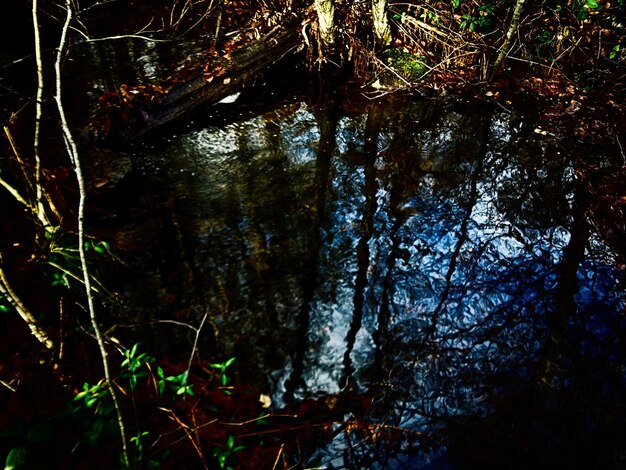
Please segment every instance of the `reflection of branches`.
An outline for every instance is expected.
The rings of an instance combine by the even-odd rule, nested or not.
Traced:
[[[293,367],[291,375],[286,384],[285,401],[293,400],[295,391],[301,384],[304,371],[304,363],[306,350],[308,346],[307,334],[310,326],[310,315],[316,287],[319,268],[319,256],[322,243],[322,228],[326,218],[327,193],[330,171],[330,162],[336,143],[336,132],[338,120],[335,110],[335,104],[330,98],[326,97],[322,107],[322,112],[319,120],[320,136],[316,165],[315,184],[315,214],[312,223],[312,240],[304,261],[302,271],[302,301],[298,316],[297,345],[293,360]]]
[[[377,188],[375,163],[378,154],[377,145],[382,119],[384,115],[384,110],[381,104],[377,104],[370,109],[365,126],[364,144],[365,160],[365,206],[361,226],[362,224],[363,233],[358,242],[357,249],[357,272],[355,282],[353,302],[354,306],[352,319],[346,339],[346,350],[344,356],[344,370],[342,380],[345,383],[353,373],[351,354],[356,340],[356,336],[361,327],[363,314],[365,291],[367,284],[367,275],[370,264],[370,254],[369,243],[374,231],[374,215],[377,207],[376,194]]]
[[[468,238],[468,230],[472,212],[477,202],[479,193],[478,188],[478,182],[481,175],[487,154],[486,148],[487,142],[487,136],[483,135],[480,141],[482,147],[478,162],[475,169],[470,182],[470,189],[467,202],[466,211],[459,229],[457,242],[451,256],[445,278],[445,285],[444,290],[441,295],[440,300],[432,315],[431,324],[428,330],[428,336],[431,336],[436,330],[439,317],[448,299],[452,285],[452,278],[456,270],[461,250]],[[483,133],[488,132],[490,119],[483,120]]]

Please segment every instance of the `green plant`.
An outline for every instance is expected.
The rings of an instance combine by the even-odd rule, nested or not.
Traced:
[[[98,254],[103,255],[107,254],[113,256],[110,246],[106,241],[98,240],[87,240],[84,244],[86,251],[92,251]]]
[[[610,60],[614,60],[619,54],[621,49],[621,45],[620,44],[616,44],[612,49],[609,55]]]
[[[231,457],[236,453],[246,448],[243,445],[235,446],[235,438],[231,435],[229,435],[225,448],[217,447],[217,446],[212,449],[212,455],[218,460],[219,468],[222,469],[231,470],[234,467],[228,466],[228,462]]]
[[[575,0],[573,6],[576,17],[579,21],[583,21],[588,18],[590,14],[594,14],[598,12],[602,7],[597,0]]]
[[[553,38],[552,33],[548,30],[543,30],[537,37],[537,41],[543,44],[549,44],[553,42]]]
[[[422,78],[429,69],[424,58],[398,48],[389,48],[381,53],[381,59],[392,71],[386,70],[384,75],[381,77],[381,81],[392,82],[397,80],[399,75],[401,81],[414,82]]]
[[[70,288],[72,280],[82,284],[84,281],[81,273],[82,269],[80,257],[80,251],[77,245],[78,241],[75,235],[61,230],[56,230],[52,232],[46,232],[46,245],[42,247],[43,257],[43,263],[53,268],[51,285]],[[87,239],[83,244],[86,253],[94,256],[89,256],[88,263],[93,264],[97,257],[107,255],[112,259],[116,259],[110,248],[110,245],[105,241],[93,239]],[[103,292],[104,288],[95,276],[90,275],[93,284],[92,289],[96,292]]]
[[[134,444],[138,455],[138,460],[142,461],[143,457],[143,450],[146,437],[150,434],[148,431],[140,431],[137,435],[130,438],[131,444]]]
[[[145,365],[155,362],[155,359],[151,356],[145,353],[138,353],[138,349],[139,343],[135,343],[131,349],[123,351],[126,357],[121,364],[121,367],[127,367],[128,373],[122,375],[122,377],[129,379],[131,391],[134,391],[136,387],[138,379],[146,377],[148,373],[147,367],[144,368]]]
[[[7,313],[11,311],[8,300],[5,298],[7,297],[2,294],[0,294],[0,313]]]
[[[496,10],[495,4],[487,3],[478,7],[478,15],[464,14],[461,21],[460,26],[461,29],[469,29],[470,31],[474,31],[478,28],[487,28],[491,25],[493,16]]]
[[[17,469],[22,466],[23,466],[27,459],[27,451],[25,446],[19,446],[11,448],[6,458],[5,463],[4,470],[10,470]]]
[[[236,359],[237,358],[233,357],[222,363],[218,363],[210,364],[210,367],[214,368],[219,370],[221,374],[220,377],[220,381],[222,386],[226,386],[229,380],[226,374],[226,370]]]
[[[164,395],[166,383],[170,383],[175,395],[186,395],[193,396],[193,384],[188,384],[188,370],[176,376],[166,376],[161,366],[157,367],[158,385],[158,392],[160,396]]]
[[[96,405],[101,405],[104,399],[109,396],[109,391],[104,380],[104,378],[94,385],[90,385],[87,383],[83,383],[83,389],[81,392],[77,393],[73,400],[75,402],[82,402],[82,405],[86,408],[91,408]]]
[[[432,11],[428,11],[424,10],[420,15],[420,18],[425,22],[429,23],[436,24],[439,22],[439,18],[437,14],[433,13]]]

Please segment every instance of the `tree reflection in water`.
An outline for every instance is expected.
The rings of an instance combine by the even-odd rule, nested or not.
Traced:
[[[214,335],[207,334],[199,353],[239,357],[241,379],[271,394],[277,407],[295,400],[350,390],[374,397],[368,432],[338,427],[335,439],[311,457],[310,464],[352,468],[438,468],[455,467],[546,468],[556,464],[608,468],[624,464],[624,368],[622,275],[615,257],[587,221],[585,192],[575,178],[576,159],[549,137],[535,134],[532,122],[502,110],[445,101],[424,101],[390,96],[355,111],[340,111],[341,103],[325,102],[317,107],[295,103],[242,122],[208,127],[176,137],[171,144],[135,156],[137,186],[144,198],[168,200],[167,210],[152,213],[158,220],[151,260],[130,250],[127,256],[134,268],[150,275],[149,302],[140,285],[128,281],[128,299],[143,316],[159,321],[175,311],[178,319],[192,322],[203,311],[213,312]],[[129,229],[123,237],[148,236],[140,229]],[[174,267],[187,266],[187,274],[177,273]]]

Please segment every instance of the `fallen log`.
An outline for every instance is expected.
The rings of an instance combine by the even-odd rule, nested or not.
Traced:
[[[302,47],[302,37],[298,24],[291,27],[276,27],[260,39],[210,63],[194,70],[181,82],[171,86],[155,85],[151,87],[142,87],[141,91],[120,87],[121,91],[117,93],[114,105],[107,101],[99,120],[94,120],[90,125],[89,133],[94,140],[110,139],[118,137],[130,142],[141,140],[203,107],[217,103],[225,98],[238,92],[255,77]]]

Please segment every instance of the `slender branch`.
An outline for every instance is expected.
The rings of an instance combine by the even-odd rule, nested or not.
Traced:
[[[619,139],[619,135],[616,134],[616,140],[618,144],[622,158],[623,158],[623,164],[626,165],[626,156],[624,152],[624,149]]]
[[[66,42],[66,38],[72,16],[70,0],[65,0],[66,16],[55,60],[55,98],[60,118],[65,145],[74,167],[78,183],[79,195],[78,220],[78,244],[89,315],[101,356],[106,382],[115,407],[122,441],[123,455],[126,467],[130,469],[130,459],[123,416],[117,394],[111,376],[104,339],[97,320],[91,286],[91,279],[88,268],[84,242],[85,238],[84,221],[86,190],[80,161],[76,144],[68,125],[62,102],[61,75],[61,61]]]
[[[43,94],[44,84],[43,69],[41,53],[41,45],[39,32],[38,11],[38,0],[33,0],[32,9],[32,16],[35,44],[35,52],[37,83],[35,129],[34,138],[35,176],[36,200],[35,204],[37,217],[46,229],[50,224],[45,215],[43,204],[43,193],[41,183],[41,161],[39,149],[40,139],[40,129],[42,113]]]
[[[29,203],[20,195],[19,191],[12,186],[2,178],[0,176],[0,186],[3,186],[13,197],[18,202],[23,205],[30,210],[36,215],[36,208]]]
[[[186,372],[188,377],[189,372],[191,368],[192,362],[197,350],[197,345],[199,338],[201,330],[208,316],[208,312],[205,312],[205,314],[201,321],[199,326],[196,328],[194,328],[196,334],[195,337],[193,346],[192,351],[190,355]]]
[[[505,37],[505,41],[500,50],[493,67],[492,76],[495,76],[498,72],[501,66],[508,54],[512,44],[514,35],[517,30],[525,0],[517,0],[515,6],[511,21]]]
[[[40,326],[34,314],[30,311],[11,287],[4,271],[0,265],[0,291],[7,299],[26,323],[34,336],[47,348],[51,350],[54,346],[54,343],[47,334]],[[2,257],[0,254],[0,264],[2,261]]]

